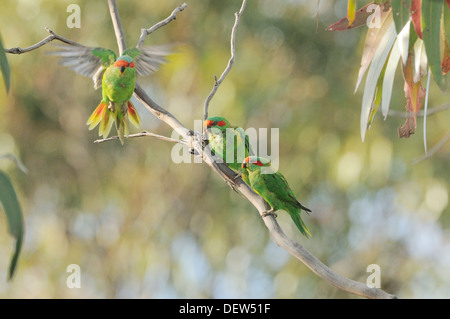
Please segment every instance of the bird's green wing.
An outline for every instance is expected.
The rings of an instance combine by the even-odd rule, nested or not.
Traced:
[[[288,184],[288,183],[284,176],[279,172],[276,173],[272,175],[275,175],[275,178],[280,180],[279,184],[283,186],[282,190],[283,190],[281,193],[283,197],[283,200],[308,212],[311,212],[311,210],[300,203],[297,199],[294,193]]]
[[[286,178],[279,172],[271,174],[261,174],[261,178],[269,191],[275,193],[278,199],[283,202],[305,210],[310,211],[309,209],[305,207],[297,200],[295,195],[292,190],[288,184]]]
[[[105,69],[116,61],[116,55],[113,50],[108,49],[87,47],[79,45],[80,46],[64,45],[55,45],[59,49],[52,51],[48,54],[56,55],[61,57],[61,65],[68,67],[81,75],[89,77],[94,81],[94,89],[100,88],[103,76]]]
[[[300,216],[300,208],[311,213],[311,210],[302,205],[296,198],[292,190],[289,186],[284,176],[281,173],[277,172],[273,174],[261,174],[261,178],[263,181],[269,192],[275,193],[277,198],[281,202],[279,207],[276,208],[287,211],[302,234],[307,237],[312,236],[306,225],[303,221]]]
[[[117,58],[115,52],[109,49],[100,48],[96,47],[98,48],[93,48],[91,51],[92,54],[100,58],[101,60],[102,66],[106,68],[115,62]]]
[[[136,70],[139,75],[144,76],[149,75],[157,71],[162,64],[166,62],[166,56],[171,53],[170,46],[168,45],[164,45],[160,46],[151,46],[139,48],[126,49],[123,53],[123,55],[127,55],[134,59],[135,66]]]
[[[245,157],[249,156],[253,156],[255,155],[251,146],[250,142],[249,137],[241,127],[236,127],[235,130],[240,136],[243,144],[242,144],[245,148]]]
[[[133,59],[134,59],[141,53],[141,49],[135,48],[128,48],[130,49],[126,49],[122,54],[123,55],[127,55],[131,57]]]
[[[225,137],[225,143],[223,143],[223,158],[226,160],[229,167],[236,171],[240,168],[245,159],[248,155],[248,145],[246,139],[247,137],[244,131],[240,128],[232,127],[227,128],[222,130]]]

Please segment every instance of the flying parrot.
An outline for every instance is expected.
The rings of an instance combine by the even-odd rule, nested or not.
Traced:
[[[225,163],[227,163],[230,168],[237,172],[240,170],[241,165],[246,157],[254,155],[250,145],[249,137],[247,136],[242,128],[232,126],[228,120],[223,117],[215,116],[214,117],[210,117],[204,122],[210,147],[214,154],[222,158]]]
[[[297,227],[304,236],[308,238],[311,235],[307,227],[301,218],[301,211],[311,212],[311,210],[300,203],[296,198],[292,190],[289,186],[284,176],[279,172],[274,172],[270,165],[270,161],[262,157],[248,156],[242,164],[242,177],[246,183],[270,205],[271,209],[265,212],[262,216],[273,215],[276,210],[284,210],[290,215]],[[264,166],[269,171],[265,173],[261,171]]]
[[[124,136],[128,134],[128,118],[133,125],[139,128],[140,124],[140,117],[130,100],[133,94],[135,87],[136,73],[143,76],[152,74],[166,61],[165,56],[170,53],[167,46],[135,48],[125,50],[121,56],[117,58],[116,54],[111,49],[85,47],[80,45],[75,46],[61,45],[58,50],[49,53],[62,57],[61,64],[70,68],[82,75],[92,78],[95,90],[102,86],[102,100],[87,121],[90,131],[99,124],[99,135],[106,139],[114,122],[122,145]]]

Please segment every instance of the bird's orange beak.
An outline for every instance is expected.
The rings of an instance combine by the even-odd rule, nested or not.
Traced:
[[[119,60],[115,62],[114,66],[119,68],[121,73],[122,75],[126,67],[128,67],[129,63],[127,61],[121,60]]]

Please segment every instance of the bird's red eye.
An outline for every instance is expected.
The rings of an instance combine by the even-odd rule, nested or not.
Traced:
[[[129,67],[134,68],[135,67],[134,62],[131,62],[129,65]]]
[[[225,126],[226,124],[226,122],[222,120],[218,122],[217,125],[221,127]]]
[[[215,123],[211,120],[207,120],[204,122],[204,126],[206,127],[210,127],[214,125],[212,124]]]

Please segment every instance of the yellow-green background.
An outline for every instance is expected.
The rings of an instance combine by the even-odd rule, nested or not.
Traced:
[[[7,160],[0,161],[0,169],[5,170],[13,180],[24,213],[26,232],[17,272],[12,283],[5,280],[14,243],[7,231],[5,215],[0,213],[0,298],[355,298],[317,277],[305,266],[275,244],[254,207],[244,198],[230,189],[208,166],[200,164],[174,164],[171,159],[172,144],[151,138],[130,139],[122,147],[118,141],[96,144],[97,131],[88,131],[85,122],[101,98],[101,92],[94,90],[92,81],[60,66],[56,58],[45,54],[52,48],[48,45],[24,55],[8,55],[12,73],[12,86],[8,95],[0,83],[0,154],[13,153],[23,161],[30,172],[26,175]],[[417,132],[408,139],[397,138],[397,128],[404,122],[404,118],[377,116],[363,143],[358,132],[363,86],[353,94],[367,27],[344,32],[328,33],[324,28],[346,15],[346,1],[322,1],[316,28],[316,1],[250,0],[238,29],[235,65],[210,104],[210,115],[224,115],[235,125],[258,128],[280,128],[280,167],[300,201],[314,211],[303,219],[314,236],[309,240],[304,240],[287,215],[280,212],[278,220],[284,231],[339,274],[366,283],[368,264],[378,264],[381,269],[381,288],[402,298],[450,298],[449,143],[430,159],[414,165],[410,162],[423,154],[422,117],[418,121]],[[146,39],[145,45],[176,43],[176,51],[156,75],[138,80],[152,97],[190,128],[202,117],[203,104],[212,87],[215,75],[220,75],[228,61],[230,32],[241,1],[187,0],[188,7],[175,20]],[[0,13],[0,29],[5,47],[26,47],[46,37],[45,27],[84,45],[117,48],[106,1],[7,0],[2,2]],[[168,16],[182,1],[117,1],[129,47],[136,45],[142,27],[148,27]],[[450,110],[429,117],[427,134],[429,148],[449,130]],[[136,101],[145,129],[168,136],[172,134],[171,128],[156,119]],[[68,29],[66,7],[73,2],[81,6],[81,29]],[[390,108],[403,111],[405,103],[402,79],[398,71]],[[81,270],[81,289],[68,289],[66,267],[77,263]],[[430,108],[448,103],[449,95],[441,92],[432,81],[430,92]]]

